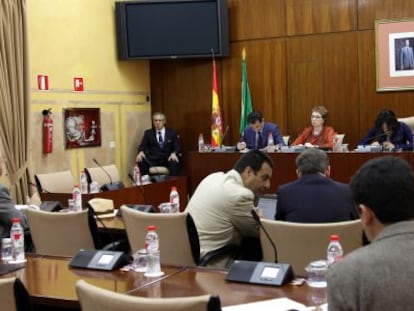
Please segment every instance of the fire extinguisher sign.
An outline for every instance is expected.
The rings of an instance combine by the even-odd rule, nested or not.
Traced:
[[[38,90],[44,91],[48,91],[49,89],[49,77],[46,75],[39,74],[38,76],[37,74],[37,84]]]

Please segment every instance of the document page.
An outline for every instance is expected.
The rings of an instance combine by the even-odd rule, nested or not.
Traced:
[[[237,305],[222,307],[222,311],[255,311],[259,310],[261,311],[288,310],[292,310],[292,309],[300,311],[305,310],[310,310],[306,306],[288,298],[276,298],[278,299],[273,299],[255,302]]]

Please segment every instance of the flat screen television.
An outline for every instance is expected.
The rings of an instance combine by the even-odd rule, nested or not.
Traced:
[[[143,0],[139,1],[123,1],[115,3],[115,13],[117,36],[118,56],[119,60],[176,58],[211,57],[213,53],[215,57],[229,56],[228,14],[227,0]]]

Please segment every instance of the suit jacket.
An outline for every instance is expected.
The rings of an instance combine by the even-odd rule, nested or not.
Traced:
[[[13,218],[21,218],[21,224],[24,230],[28,230],[28,225],[25,217],[23,213],[15,208],[15,204],[13,203],[8,189],[0,184],[0,238],[8,237],[10,233],[10,230]]]
[[[196,189],[187,206],[186,211],[190,213],[194,220],[199,235],[201,252],[201,256],[204,256],[207,252],[218,249],[229,244],[235,244],[240,245],[243,237],[258,237],[258,232],[255,221],[252,217],[250,212],[254,206],[254,193],[249,189],[244,187],[242,179],[239,173],[235,169],[226,173],[220,172],[211,174],[202,180]],[[216,267],[225,267],[231,262],[231,258],[227,258],[215,264]]]
[[[270,132],[272,134],[275,146],[276,144],[284,145],[283,139],[280,133],[280,131],[277,125],[272,123],[265,122],[263,126],[262,130],[260,134],[262,136],[261,143],[257,149],[262,149],[267,147],[267,143]],[[245,142],[248,149],[255,149],[256,132],[249,126],[247,126],[244,131],[241,139],[239,140]]]
[[[350,311],[355,310],[362,311],[375,310],[412,310],[414,305],[414,296],[412,292],[412,284],[414,277],[414,267],[413,263],[414,249],[414,221],[403,221],[386,226],[370,244],[351,253],[328,269],[328,289],[327,293],[329,310],[339,311],[344,310]]]
[[[275,219],[294,222],[311,223],[336,222],[349,220],[358,218],[358,216],[349,186],[345,184],[337,182],[323,175],[317,173],[315,174],[307,174],[288,184],[281,185],[278,190],[277,202]]]
[[[157,136],[157,131],[153,128],[146,130],[140,145],[138,149],[139,152],[142,151],[145,153],[147,159],[151,162],[151,159],[158,160],[164,159],[165,161],[174,151],[179,157],[181,154],[181,146],[178,133],[174,130],[170,128],[165,128],[164,142],[162,148],[159,147]]]
[[[414,68],[414,56],[413,49],[414,48],[405,46],[406,47],[401,48],[400,55],[400,68],[403,69],[410,69]]]

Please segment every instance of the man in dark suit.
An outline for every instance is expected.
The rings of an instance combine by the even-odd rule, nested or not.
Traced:
[[[358,218],[358,214],[348,185],[334,181],[330,177],[330,170],[329,159],[325,152],[315,148],[311,148],[304,151],[296,158],[296,162],[298,179],[296,181],[279,186],[275,219],[294,222],[311,223],[336,222],[349,220]]]
[[[178,133],[173,129],[165,127],[166,119],[165,114],[158,112],[153,114],[152,118],[153,124],[152,128],[146,130],[138,150],[138,154],[136,160],[139,166],[141,175],[148,175],[150,166],[164,166],[168,168],[170,172],[170,175],[175,176],[179,175],[179,158],[181,154],[181,147]]]
[[[268,145],[268,141],[269,137],[273,137],[273,145],[284,145],[283,139],[280,133],[279,127],[275,123],[265,122],[261,112],[257,111],[252,111],[248,116],[248,121],[249,125],[245,128],[242,136],[239,143],[237,145],[237,150],[252,149],[265,149]],[[268,151],[274,151],[273,149]]]

